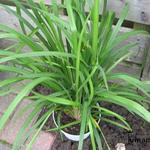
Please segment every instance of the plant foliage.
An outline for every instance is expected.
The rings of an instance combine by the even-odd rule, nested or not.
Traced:
[[[37,4],[30,0],[25,3],[18,0],[12,0],[17,9],[15,10],[5,5],[1,6],[18,18],[22,32],[17,31],[7,26],[0,24],[1,33],[0,38],[14,39],[16,43],[5,49],[0,50],[0,72],[12,72],[12,77],[0,81],[0,95],[4,96],[18,90],[16,84],[26,81],[24,85],[19,85],[19,92],[3,115],[0,120],[0,131],[4,127],[8,119],[21,101],[25,98],[31,99],[32,103],[23,109],[21,114],[32,108],[31,113],[20,130],[12,148],[15,150],[29,137],[32,135],[32,139],[26,148],[30,150],[38,134],[53,111],[60,111],[66,113],[75,118],[75,122],[50,130],[59,130],[77,123],[81,124],[80,133],[80,138],[78,150],[82,150],[84,133],[88,130],[90,133],[93,150],[96,150],[96,147],[101,150],[102,146],[99,139],[103,138],[105,142],[106,140],[99,124],[99,120],[112,124],[130,131],[132,129],[124,117],[102,106],[101,103],[106,102],[121,106],[125,108],[132,113],[150,122],[150,112],[144,108],[144,103],[149,103],[148,99],[150,96],[145,87],[150,82],[143,82],[136,78],[124,73],[114,73],[113,71],[119,63],[131,55],[131,49],[138,44],[132,43],[122,46],[122,42],[132,36],[139,35],[148,35],[145,31],[136,30],[122,34],[119,34],[121,26],[128,12],[128,5],[126,4],[116,25],[113,26],[115,15],[113,11],[106,10],[106,0],[65,0],[59,4],[56,0],[52,0],[51,6],[46,6],[42,0]],[[38,85],[42,85],[54,91],[49,95],[43,95],[33,90]],[[28,126],[44,107],[49,110],[27,131]],[[144,96],[137,94],[136,89],[138,89]],[[110,120],[110,117],[116,118],[117,121]],[[30,49],[26,52],[24,48]],[[67,16],[62,16],[63,12]],[[28,96],[30,92],[33,96]],[[100,18],[100,11],[102,14]]]

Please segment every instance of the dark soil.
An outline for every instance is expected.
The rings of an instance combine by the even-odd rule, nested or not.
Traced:
[[[109,144],[112,149],[115,149],[115,145],[118,143],[123,143],[126,145],[126,149],[129,150],[150,150],[150,124],[146,122],[142,119],[132,114],[125,109],[118,106],[105,104],[104,103],[105,107],[106,107],[114,111],[123,116],[127,119],[128,122],[131,126],[133,130],[131,133],[130,131],[130,133],[125,130],[116,127],[109,124],[105,124],[103,121],[101,124],[102,129],[106,138],[107,139]]]
[[[71,134],[75,135],[79,135],[80,131],[80,125],[78,124],[75,125],[68,128],[65,128],[64,131]],[[70,123],[75,121],[75,119],[73,119],[73,118],[69,116],[64,113],[62,113],[61,116],[60,121],[61,119],[61,125],[69,124]],[[56,112],[55,114],[56,119],[57,117]]]
[[[34,91],[44,95],[48,95],[53,92],[52,91],[52,90],[44,86],[40,85],[38,85],[38,86],[34,88]],[[29,96],[32,96],[34,94],[30,93]]]
[[[56,135],[56,140],[55,140],[51,150],[77,150],[78,146],[78,142],[74,142],[66,139],[64,136],[62,138],[62,134],[54,132],[51,132],[51,133]],[[43,130],[47,130],[57,127],[54,124],[52,117],[50,117],[48,121],[46,123],[43,129]],[[91,150],[91,145],[89,137],[88,139],[86,139],[84,143],[83,150]],[[45,107],[40,114],[40,116],[39,117],[47,111],[47,110]],[[78,132],[79,128],[78,126],[77,128],[75,127]],[[69,120],[68,121],[68,122],[72,120],[73,119]],[[68,117],[67,118],[68,120]],[[70,133],[70,130],[69,131]],[[74,132],[73,133],[74,135]]]
[[[125,117],[131,126],[133,130],[133,131],[129,133],[127,131],[112,125],[108,124],[104,122],[100,122],[100,125],[105,136],[111,149],[111,150],[115,150],[115,147],[117,143],[123,143],[126,145],[126,149],[129,150],[150,150],[150,124],[130,113],[126,110],[125,109],[118,106],[113,105],[109,104],[102,104],[102,105],[111,110],[116,112]],[[67,140],[64,136],[62,141],[61,137],[59,133],[52,133],[57,135],[57,137],[52,147],[52,150],[77,150],[78,143],[76,142],[74,142]],[[48,121],[46,123],[43,129],[46,130],[50,129],[55,127],[51,116]],[[90,140],[90,138],[89,138],[85,140],[83,150],[92,150]],[[40,115],[42,115],[45,111],[46,113],[46,108],[43,108],[43,109]],[[106,144],[103,143],[103,149],[106,150],[107,150]]]

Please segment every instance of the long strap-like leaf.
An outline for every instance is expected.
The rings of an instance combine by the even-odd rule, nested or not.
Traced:
[[[26,86],[24,88],[15,98],[9,106],[2,117],[1,116],[0,123],[0,130],[2,129],[10,116],[13,112],[17,106],[23,99],[25,96],[29,94],[34,87],[40,83],[45,81],[49,79],[50,78],[48,78],[42,77],[44,78],[39,78],[34,80]]]

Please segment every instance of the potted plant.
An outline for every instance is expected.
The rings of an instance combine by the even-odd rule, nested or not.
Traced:
[[[65,0],[61,4],[53,0],[50,8],[41,1],[37,4],[30,0],[25,3],[18,0],[11,0],[16,6],[16,11],[7,6],[2,5],[9,12],[15,15],[18,19],[23,32],[17,31],[4,25],[0,24],[0,30],[4,32],[0,33],[0,38],[15,39],[16,43],[5,49],[0,51],[0,72],[12,72],[13,76],[0,82],[0,88],[9,87],[5,94],[11,93],[15,88],[14,84],[27,80],[31,81],[20,87],[20,91],[3,115],[0,120],[0,131],[5,126],[6,122],[17,106],[26,97],[34,102],[22,110],[24,112],[28,109],[32,108],[32,112],[28,117],[26,121],[20,130],[13,147],[14,150],[18,149],[19,145],[31,135],[33,138],[27,146],[27,150],[31,148],[34,141],[40,131],[50,116],[53,115],[54,121],[56,125],[55,129],[62,132],[66,135],[65,128],[71,127],[75,125],[79,125],[79,139],[71,139],[74,140],[79,140],[78,150],[82,150],[84,138],[90,135],[93,150],[102,149],[100,142],[101,138],[105,138],[99,124],[102,121],[113,124],[129,131],[132,129],[124,117],[108,109],[101,106],[102,101],[122,106],[132,113],[150,122],[150,112],[144,108],[144,103],[149,103],[148,99],[150,96],[145,87],[150,81],[142,81],[122,72],[114,73],[113,70],[117,65],[131,54],[130,50],[138,44],[136,43],[131,43],[121,47],[121,43],[128,38],[139,34],[148,35],[145,31],[136,30],[119,35],[119,31],[128,11],[128,5],[126,4],[116,25],[113,28],[113,23],[115,16],[114,12],[106,10],[106,1],[95,0],[91,1],[80,0]],[[41,116],[27,133],[26,130],[29,124],[39,113],[45,106],[48,111]],[[48,96],[34,90],[37,85],[41,85],[53,91]],[[71,118],[71,122],[62,124],[63,116]],[[108,117],[111,116],[119,120],[115,122]],[[136,88],[141,91],[142,95],[137,94]],[[24,51],[23,47],[28,47],[30,51]],[[66,18],[62,16],[62,11],[65,11]],[[102,16],[98,16],[101,10]],[[119,79],[119,83],[113,82]],[[84,10],[88,8],[88,13]],[[26,18],[21,14],[26,14]]]

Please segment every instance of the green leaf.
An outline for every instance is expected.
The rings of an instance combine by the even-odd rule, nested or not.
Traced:
[[[38,128],[30,142],[27,146],[26,150],[31,150],[32,146],[36,139],[43,127],[46,122],[49,118],[53,111],[52,109],[51,112],[50,112],[42,123],[40,127]]]
[[[88,122],[90,134],[92,144],[93,150],[96,150],[96,146],[95,141],[94,133],[93,129],[94,131],[92,124],[92,122],[89,118],[89,124]]]
[[[12,150],[14,150],[18,149],[19,145],[21,145],[21,143],[24,143],[26,139],[23,139],[25,134],[27,133],[27,129],[31,124],[33,120],[38,114],[41,110],[44,105],[44,103],[38,103],[34,104],[36,103],[31,103],[30,106],[26,106],[27,107],[22,109],[25,109],[27,111],[26,109],[29,107],[31,108],[28,109],[33,109],[32,111],[27,118],[20,129],[19,130],[19,131],[13,144],[13,146]],[[22,116],[24,114],[23,112]],[[22,115],[18,116],[21,117],[21,116]],[[32,107],[30,107],[31,105]]]
[[[23,90],[19,93],[9,106],[2,117],[0,119],[0,130],[2,130],[2,129],[10,116],[13,112],[17,106],[23,99],[26,95],[28,95],[33,88],[40,83],[44,81],[46,81],[49,79],[44,77],[42,78],[36,79],[32,81],[32,82],[25,86]]]
[[[37,97],[41,99],[46,100],[53,103],[58,104],[72,106],[77,106],[80,104],[76,102],[71,101],[73,100],[64,99],[66,98],[53,97],[49,95],[50,96],[46,96],[36,93]]]
[[[139,80],[131,76],[124,73],[125,74],[121,73],[117,73],[115,74],[111,74],[109,78],[110,79],[114,80],[118,79],[116,80],[120,79],[127,82],[128,83],[139,89],[141,91],[147,96],[150,97],[150,94],[146,92],[146,90],[144,88],[144,84]]]
[[[62,52],[50,52],[47,51],[43,52],[30,52],[19,54],[15,54],[11,56],[2,58],[0,59],[0,63],[2,63],[13,60],[20,58],[24,58],[35,57],[39,57],[50,56],[54,56],[59,58],[60,56],[60,58],[63,57],[68,57],[75,58],[75,56],[74,55]]]
[[[73,13],[73,9],[71,5],[72,2],[69,0],[65,0],[65,3],[67,11],[69,17],[71,29],[74,33],[77,29],[76,30],[75,18]]]
[[[96,106],[93,108],[97,108],[102,115],[103,117],[103,115],[106,116],[112,116],[120,120],[126,127],[126,129],[130,130],[131,131],[132,130],[130,126],[126,121],[125,118],[118,114],[108,109],[102,107]]]
[[[105,118],[101,118],[102,121],[109,123],[124,129],[128,131],[132,131],[132,130],[123,125],[122,124],[112,120]]]
[[[83,109],[81,117],[81,121],[80,134],[80,138],[79,143],[78,150],[82,150],[84,138],[84,134],[85,132],[87,119],[88,107],[88,103],[86,102],[84,102]]]
[[[92,35],[93,39],[92,37],[92,53],[93,57],[92,62],[95,63],[96,59],[96,54],[98,43],[98,35],[99,21],[99,16],[100,4],[100,0],[95,0],[94,2],[92,14],[93,14],[92,20],[93,24],[92,31],[93,32]]]
[[[98,145],[98,150],[103,150],[102,145],[101,138],[98,131],[96,127],[92,128],[94,129],[94,133],[97,145]]]
[[[112,43],[115,39],[120,29],[122,24],[128,13],[128,9],[129,9],[128,3],[126,3],[121,13],[121,15],[119,21],[118,21],[116,26],[115,27],[113,31],[109,42],[110,42],[111,45]]]
[[[147,110],[142,106],[136,102],[135,102],[132,100],[124,97],[118,96],[117,95],[110,92],[103,92],[105,93],[101,93],[102,101],[110,102],[121,106],[134,113],[138,115],[144,119],[145,120],[149,122],[150,122],[150,112]]]

